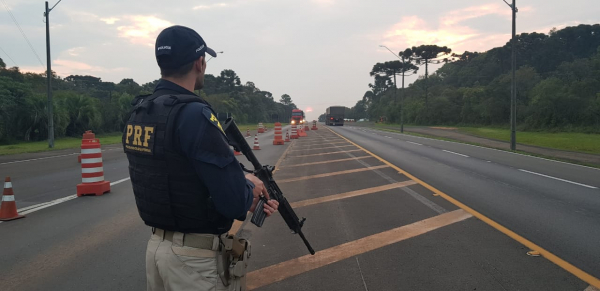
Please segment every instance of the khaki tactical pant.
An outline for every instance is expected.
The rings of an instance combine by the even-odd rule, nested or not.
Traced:
[[[167,239],[164,239],[164,235],[153,234],[148,243],[146,255],[147,291],[184,291],[188,290],[201,291],[237,291],[247,289],[241,284],[245,283],[245,276],[243,279],[231,277],[229,281],[229,286],[225,286],[219,276],[219,271],[217,265],[218,256],[221,256],[223,247],[218,236],[201,234],[186,234],[175,232],[171,241]],[[184,246],[184,236],[198,236],[213,237],[215,242],[212,249],[203,249]],[[244,265],[244,276],[247,263],[247,259]]]

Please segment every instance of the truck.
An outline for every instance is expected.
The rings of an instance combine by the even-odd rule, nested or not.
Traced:
[[[290,123],[293,125],[299,125],[304,124],[305,120],[305,116],[303,111],[299,109],[293,109],[292,112],[291,119]]]
[[[326,120],[325,118],[326,125],[338,126],[342,126],[344,125],[344,121],[345,107],[343,106],[331,106],[326,109]]]

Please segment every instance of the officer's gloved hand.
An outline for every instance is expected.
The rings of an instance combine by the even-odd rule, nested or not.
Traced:
[[[246,179],[253,183],[255,186],[253,190],[253,196],[254,196],[252,205],[249,211],[253,213],[261,197],[264,196],[268,201],[264,205],[264,212],[269,216],[277,210],[279,203],[275,200],[270,199],[268,192],[264,185],[262,181],[252,174],[246,174]]]

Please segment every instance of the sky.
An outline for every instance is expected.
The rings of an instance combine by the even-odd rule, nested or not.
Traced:
[[[511,9],[501,0],[408,1],[388,0],[233,0],[173,0],[169,1],[141,0],[119,0],[85,1],[63,0],[50,14],[52,68],[61,78],[73,74],[98,76],[104,81],[118,82],[125,78],[132,78],[141,85],[160,78],[154,55],[154,40],[162,29],[175,24],[191,27],[201,35],[210,47],[223,53],[208,63],[207,73],[217,75],[224,69],[233,69],[244,83],[252,81],[259,89],[272,92],[277,101],[282,94],[289,94],[296,105],[307,113],[307,120],[316,119],[329,106],[340,105],[352,107],[364,94],[372,80],[369,73],[375,63],[395,60],[395,55],[379,45],[385,45],[396,53],[408,47],[424,44],[446,45],[458,54],[464,51],[485,51],[509,42],[511,30]],[[10,66],[18,66],[23,71],[41,72],[45,70],[45,45],[44,0],[0,0],[0,57]],[[518,0],[517,32],[547,32],[551,29],[582,24],[600,23],[600,7],[597,0]],[[36,57],[5,9],[9,8],[41,60]],[[418,76],[407,77],[407,83],[414,81]],[[58,0],[50,0],[51,7]]]

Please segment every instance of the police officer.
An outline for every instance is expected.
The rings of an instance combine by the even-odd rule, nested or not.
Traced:
[[[162,31],[156,40],[155,51],[162,78],[151,95],[139,96],[133,101],[134,106],[123,135],[123,146],[129,162],[129,170],[137,207],[141,218],[152,230],[146,253],[147,290],[242,290],[246,288],[239,281],[243,279],[250,250],[246,244],[242,245],[245,261],[236,267],[231,261],[222,261],[228,238],[230,247],[232,237],[227,235],[235,219],[245,220],[247,211],[253,211],[261,195],[268,197],[268,193],[260,180],[251,174],[245,175],[228,144],[225,134],[210,105],[192,92],[203,87],[206,65],[205,54],[216,57],[214,50],[208,48],[202,37],[192,29],[181,26],[172,26]],[[269,216],[276,210],[279,204],[274,200],[269,200],[264,211]]]

